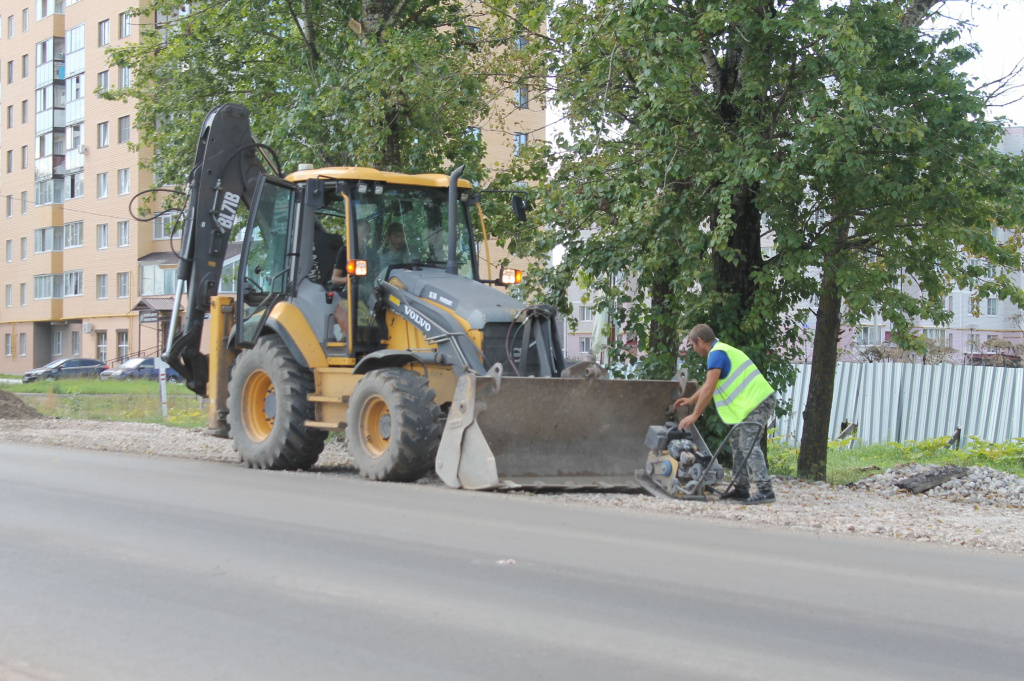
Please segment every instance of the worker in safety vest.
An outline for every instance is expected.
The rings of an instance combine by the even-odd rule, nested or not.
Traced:
[[[732,431],[730,442],[734,460],[733,471],[734,488],[725,498],[736,499],[746,504],[772,503],[775,498],[767,468],[765,455],[760,446],[760,437],[763,428],[774,413],[776,402],[775,391],[744,352],[717,340],[714,332],[708,325],[700,324],[692,329],[687,337],[689,344],[699,355],[707,359],[707,378],[695,395],[677,399],[673,407],[692,406],[693,412],[679,422],[679,429],[689,428],[697,421],[713,398],[721,420],[728,425],[745,423]],[[757,493],[750,495],[750,477],[758,487]],[[746,455],[746,465],[741,465]]]

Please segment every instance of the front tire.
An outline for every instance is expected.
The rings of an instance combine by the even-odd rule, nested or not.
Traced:
[[[349,401],[346,436],[349,451],[362,476],[374,480],[408,482],[420,478],[432,468],[442,432],[439,407],[434,401],[435,393],[424,376],[410,370],[389,368],[372,371],[359,381]]]
[[[305,422],[314,418],[314,407],[308,398],[315,390],[312,374],[295,360],[282,340],[276,336],[265,336],[251,349],[243,350],[233,366],[228,386],[228,417],[229,435],[242,462],[251,468],[282,470],[309,469],[315,464],[324,447],[327,432],[306,428]]]

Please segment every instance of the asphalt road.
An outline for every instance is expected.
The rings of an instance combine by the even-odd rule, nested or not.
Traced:
[[[368,483],[347,475],[266,473],[231,465],[171,459],[152,459],[0,444],[0,680],[87,680],[542,679],[1015,679],[1024,676],[1024,563],[1019,558],[868,539],[815,536],[548,503],[496,494],[460,492],[429,486]]]

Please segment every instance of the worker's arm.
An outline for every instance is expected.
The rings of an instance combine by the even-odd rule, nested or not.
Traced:
[[[346,270],[335,268],[332,273],[331,283],[335,285],[340,286],[344,285],[348,283],[348,276]]]
[[[694,424],[700,417],[711,401],[714,389],[718,381],[721,374],[721,369],[715,368],[708,371],[706,379],[704,383],[695,395],[688,398],[690,403],[684,403],[683,406],[689,406],[695,402],[692,413],[681,420],[678,427],[685,430]]]

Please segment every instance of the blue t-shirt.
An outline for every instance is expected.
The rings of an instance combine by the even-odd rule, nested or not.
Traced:
[[[707,370],[716,369],[721,369],[719,380],[727,378],[731,370],[731,362],[726,352],[722,350],[715,350],[714,347],[717,341],[713,345],[707,359]]]

